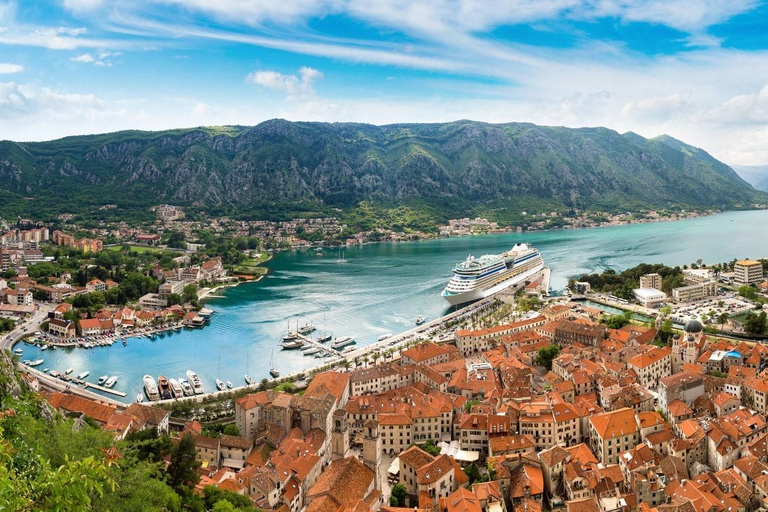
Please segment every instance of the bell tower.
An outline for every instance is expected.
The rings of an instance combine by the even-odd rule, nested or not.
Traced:
[[[364,425],[363,448],[363,462],[377,475],[375,479],[378,488],[378,473],[381,460],[381,442],[378,431],[378,423],[374,420],[370,420]]]
[[[350,440],[347,416],[347,412],[342,409],[338,409],[333,414],[332,447],[332,461],[334,461],[345,458],[349,450]]]

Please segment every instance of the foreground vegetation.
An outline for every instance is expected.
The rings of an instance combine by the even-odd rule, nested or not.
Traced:
[[[102,511],[185,510],[200,511],[250,511],[255,510],[247,497],[209,487],[201,494],[193,491],[199,480],[193,440],[190,435],[177,441],[151,430],[131,434],[123,441],[115,441],[112,434],[101,429],[89,418],[78,419],[64,418],[50,408],[41,396],[27,389],[10,363],[12,357],[6,352],[0,356],[0,510]]]

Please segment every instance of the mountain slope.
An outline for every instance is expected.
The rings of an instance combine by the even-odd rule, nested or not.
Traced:
[[[767,195],[752,188],[730,168],[699,149],[665,136],[650,140],[631,133],[622,135],[610,129],[545,127],[525,123],[491,124],[467,121],[439,124],[403,124],[382,126],[348,123],[296,123],[273,119],[252,127],[216,127],[149,132],[129,131],[35,143],[0,142],[0,197],[7,211],[59,212],[111,203],[126,207],[142,207],[163,202],[260,215],[272,210],[303,205],[307,208],[350,207],[364,200],[385,205],[429,203],[447,214],[461,214],[481,204],[492,208],[578,208],[617,210],[643,207],[746,208],[756,202],[768,202]]]
[[[755,188],[762,191],[768,191],[768,165],[760,166],[746,166],[734,165],[733,168],[739,175],[743,179],[749,183]]]

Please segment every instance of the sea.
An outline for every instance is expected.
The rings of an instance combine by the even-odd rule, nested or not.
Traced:
[[[258,381],[267,376],[271,364],[284,374],[319,365],[322,361],[299,351],[280,350],[281,336],[298,324],[313,322],[320,331],[339,336],[353,336],[360,347],[375,342],[381,334],[402,332],[412,328],[420,314],[430,320],[447,313],[450,307],[439,294],[450,278],[452,267],[470,255],[502,253],[518,242],[528,242],[540,250],[546,265],[552,269],[551,287],[554,292],[563,290],[569,278],[610,269],[621,270],[642,263],[689,264],[698,260],[711,264],[741,258],[768,258],[768,210],[731,212],[680,221],[638,224],[586,229],[470,236],[404,243],[379,243],[340,249],[324,249],[319,257],[314,250],[279,252],[267,265],[270,273],[262,280],[219,291],[205,303],[215,311],[208,325],[201,329],[186,329],[147,339],[129,338],[127,346],[117,343],[111,347],[49,350],[42,352],[45,367],[62,372],[73,367],[75,375],[87,370],[93,383],[101,375],[118,376],[115,388],[128,393],[124,401],[133,401],[141,391],[143,374],[181,379],[189,368],[199,374],[207,391],[214,391],[216,377],[242,387],[246,373]],[[37,358],[38,349],[25,344],[23,358]]]

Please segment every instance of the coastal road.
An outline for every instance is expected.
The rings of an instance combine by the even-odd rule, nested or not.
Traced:
[[[49,312],[55,309],[55,305],[44,304],[40,304],[36,309],[32,316],[17,325],[15,329],[0,339],[0,350],[11,349],[14,344],[24,337],[40,329],[40,325],[47,320]]]

